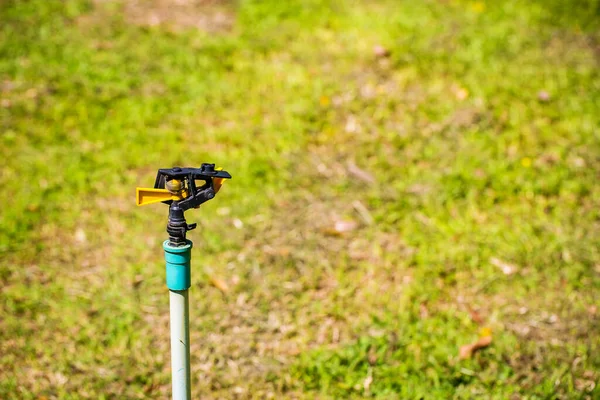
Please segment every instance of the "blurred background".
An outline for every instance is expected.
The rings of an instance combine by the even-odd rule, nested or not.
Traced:
[[[599,396],[600,154],[599,1],[478,1],[456,0],[390,1],[263,0],[2,0],[0,8],[0,399],[164,398],[170,395],[168,301],[161,244],[166,237],[167,206],[135,207],[135,186],[152,187],[157,169],[214,162],[234,175],[214,200],[186,215],[200,226],[188,236],[194,241],[190,323],[194,398],[210,399],[399,398],[591,399]]]

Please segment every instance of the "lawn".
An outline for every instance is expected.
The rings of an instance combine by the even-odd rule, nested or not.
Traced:
[[[309,399],[368,398],[393,399],[599,399],[600,395],[600,1],[326,0],[252,1],[0,0],[0,201],[0,399],[118,399],[167,398],[170,394],[168,300],[161,243],[166,237],[167,206],[135,207],[135,186],[152,186],[157,169],[214,162],[234,175],[215,199],[187,213],[188,222],[199,222],[189,236],[194,242],[190,310],[193,396],[205,399]],[[462,347],[481,339],[490,344],[468,355]]]

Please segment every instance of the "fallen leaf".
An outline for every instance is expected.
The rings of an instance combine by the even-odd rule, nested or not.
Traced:
[[[334,223],[333,227],[327,227],[322,229],[322,231],[325,235],[332,236],[341,236],[346,233],[355,230],[358,226],[357,222],[350,220],[339,220]]]
[[[371,346],[368,351],[367,358],[368,361],[371,366],[375,365],[378,359],[378,354],[377,356],[376,350],[374,346]]]
[[[373,175],[366,171],[360,168],[352,161],[347,161],[347,170],[350,175],[360,180],[369,184],[374,184],[376,181]]]
[[[274,256],[278,256],[287,257],[291,252],[290,248],[286,247],[281,247],[275,248],[271,246],[265,244],[262,248],[263,253]]]
[[[480,334],[478,340],[472,343],[465,345],[461,346],[459,350],[459,357],[461,360],[470,358],[475,352],[488,346],[492,343],[492,333],[491,329],[486,327],[481,329]]]
[[[582,168],[586,166],[586,162],[583,158],[579,157],[574,157],[570,162],[574,167],[578,168]]]
[[[537,96],[539,101],[544,102],[548,102],[550,99],[551,98],[549,93],[547,92],[548,91],[542,90],[538,92]]]
[[[579,379],[575,379],[575,387],[578,391],[582,392],[586,391],[587,392],[592,392],[596,386],[596,384],[593,380]]]
[[[215,276],[211,276],[210,279],[210,283],[225,294],[229,292],[229,287],[225,280]]]
[[[232,389],[233,393],[237,394],[238,395],[243,394],[245,391],[245,389],[241,387],[237,386],[239,387],[235,387]]]
[[[85,243],[87,240],[86,234],[84,230],[80,228],[76,230],[75,235],[75,241],[81,244]]]
[[[526,168],[528,168],[532,166],[532,162],[531,158],[527,157],[525,157],[521,159],[521,165]]]
[[[365,224],[369,225],[373,224],[374,221],[372,216],[369,211],[359,200],[355,200],[352,204],[353,207],[358,213]]]
[[[338,343],[340,339],[340,329],[337,327],[333,327],[332,334],[332,343]]]
[[[38,92],[37,89],[33,88],[29,88],[25,93],[25,96],[32,99],[37,97],[38,96]]]
[[[423,319],[427,319],[429,316],[429,312],[427,307],[425,303],[421,303],[419,306],[419,310],[420,318]]]
[[[483,325],[484,319],[478,311],[474,309],[470,306],[467,306],[469,314],[474,323],[481,325],[482,323]]]
[[[595,375],[595,373],[594,372],[590,370],[585,370],[583,374],[583,377],[589,379],[594,379]]]
[[[8,80],[4,80],[2,84],[0,84],[0,91],[7,92],[8,92],[14,89],[16,86],[14,82]]]
[[[351,116],[350,115],[347,119],[345,126],[345,131],[349,133],[355,133],[359,132],[361,128],[359,123],[355,117]]]
[[[452,89],[452,91],[454,95],[457,100],[465,100],[469,95],[469,94],[468,90],[462,87],[458,86],[454,86]]]
[[[354,221],[348,220],[340,220],[335,222],[334,228],[337,232],[342,233],[344,233],[352,231],[357,228],[358,224]]]
[[[369,373],[367,377],[365,379],[363,383],[363,389],[366,391],[368,391],[373,381],[373,379],[372,375],[369,370]]]
[[[497,258],[493,257],[490,259],[490,263],[495,266],[501,269],[504,274],[507,275],[511,275],[517,272],[517,267],[513,265],[507,263]]]
[[[406,192],[410,194],[412,194],[421,195],[429,193],[431,190],[431,186],[423,184],[414,184],[408,187],[407,186]]]
[[[376,45],[373,49],[375,56],[380,57],[386,57],[390,56],[391,52],[387,49],[384,47],[380,45]]]
[[[137,274],[134,278],[132,282],[132,285],[134,289],[136,289],[143,283],[144,279],[142,275],[141,274]]]

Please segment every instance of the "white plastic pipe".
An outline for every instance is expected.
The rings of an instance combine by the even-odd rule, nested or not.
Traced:
[[[176,291],[170,289],[170,321],[171,343],[172,392],[172,396],[173,400],[191,400],[190,367],[189,332],[189,307],[188,290]]]

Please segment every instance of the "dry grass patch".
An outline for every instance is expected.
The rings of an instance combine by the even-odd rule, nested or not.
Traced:
[[[235,21],[235,7],[232,1],[228,0],[123,0],[121,9],[125,20],[129,23],[141,26],[157,27],[157,26],[176,31],[184,29],[196,29],[210,33],[227,33],[233,28]],[[101,0],[94,0],[95,14],[86,18],[102,18],[102,13],[107,12],[105,7],[111,1]]]

